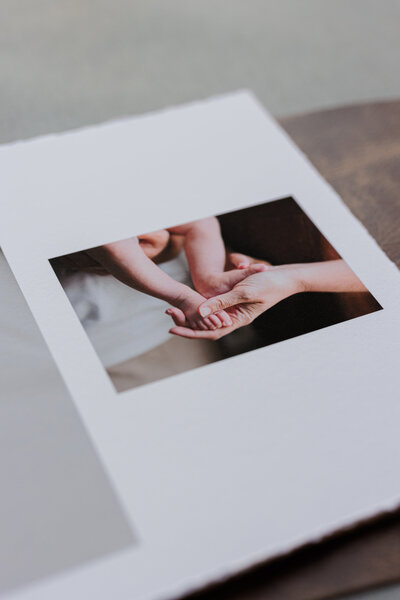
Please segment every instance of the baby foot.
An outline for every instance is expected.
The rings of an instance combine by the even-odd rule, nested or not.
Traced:
[[[232,325],[232,321],[229,315],[224,311],[220,311],[207,317],[201,317],[196,308],[196,316],[195,317],[187,315],[180,309],[176,307],[171,307],[166,310],[166,314],[172,318],[176,326],[189,327],[195,330],[214,330],[223,327],[228,327]]]
[[[234,268],[239,269],[244,269],[249,267],[255,264],[262,264],[268,267],[272,265],[267,261],[254,258],[241,253],[231,252],[228,256],[228,265]]]

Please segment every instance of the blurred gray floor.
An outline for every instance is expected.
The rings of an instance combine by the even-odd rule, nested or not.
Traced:
[[[400,0],[112,0],[35,0],[3,0],[0,4],[0,143],[73,128],[127,115],[136,114],[241,88],[251,88],[272,113],[279,116],[356,102],[400,97]],[[364,600],[396,600],[400,598],[400,586],[354,596]]]

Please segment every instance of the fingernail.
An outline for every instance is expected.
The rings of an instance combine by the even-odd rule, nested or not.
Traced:
[[[166,314],[170,315],[171,313],[171,309],[168,309],[164,312],[166,312]]]
[[[205,317],[211,314],[211,308],[210,308],[206,306],[200,308],[200,315],[203,317]]]
[[[232,323],[231,319],[226,319],[226,322],[229,327],[230,325],[231,327]]]

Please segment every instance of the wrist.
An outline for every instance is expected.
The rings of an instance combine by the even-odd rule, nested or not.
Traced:
[[[311,286],[309,274],[308,269],[306,265],[294,268],[293,275],[293,284],[294,294],[305,292],[309,292],[313,291]]]

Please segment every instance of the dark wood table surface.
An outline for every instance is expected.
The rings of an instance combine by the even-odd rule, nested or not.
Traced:
[[[391,259],[400,267],[400,101],[351,106],[282,119],[281,124],[327,180],[335,188],[352,211],[362,222]],[[287,557],[259,566],[226,582],[195,595],[196,600],[321,600],[400,580],[400,513],[384,516],[354,530],[333,537],[320,544],[303,548]]]

